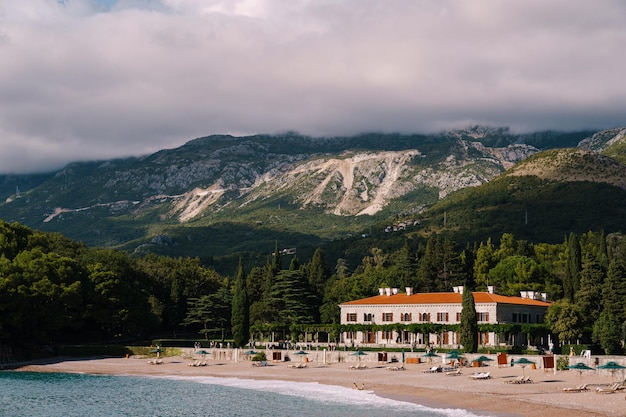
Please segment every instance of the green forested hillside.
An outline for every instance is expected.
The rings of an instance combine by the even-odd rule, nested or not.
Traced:
[[[554,303],[547,316],[548,329],[562,341],[596,342],[608,353],[619,353],[624,335],[621,330],[626,320],[626,240],[623,235],[598,233],[571,234],[561,243],[532,243],[507,233],[470,246],[460,246],[453,240],[433,234],[425,242],[407,237],[402,247],[391,251],[372,246],[359,263],[349,264],[345,258],[332,258],[319,248],[307,259],[281,254],[277,245],[264,263],[239,267],[226,277],[203,265],[197,259],[148,256],[132,258],[124,252],[86,248],[59,235],[37,232],[20,225],[1,222],[0,230],[0,343],[14,348],[23,354],[44,345],[93,342],[118,342],[187,333],[192,338],[234,338],[240,342],[262,337],[272,330],[285,333],[290,340],[299,340],[305,331],[319,329],[332,335],[347,329],[339,325],[339,303],[373,295],[379,287],[412,287],[419,291],[450,291],[453,286],[464,285],[480,290],[491,284],[499,294],[516,295],[522,290],[545,292]],[[428,329],[415,326],[406,330],[437,332],[440,325],[428,324]]]

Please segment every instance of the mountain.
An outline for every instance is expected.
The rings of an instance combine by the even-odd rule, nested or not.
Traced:
[[[427,223],[429,206],[435,210],[451,196],[473,188],[479,193],[495,178],[513,178],[520,169],[520,161],[531,161],[544,149],[573,146],[593,136],[595,132],[513,134],[507,128],[475,127],[430,135],[388,134],[371,133],[351,137],[313,138],[292,132],[276,135],[258,135],[242,137],[219,135],[195,139],[178,148],[165,150],[143,157],[69,164],[55,173],[21,178],[0,176],[1,191],[0,217],[6,221],[16,221],[36,229],[59,232],[90,245],[122,248],[137,253],[153,252],[174,255],[199,256],[208,262],[237,253],[260,257],[273,250],[275,242],[307,252],[325,242],[348,238],[394,218],[422,216]],[[511,175],[500,177],[508,169]],[[450,201],[462,201],[458,196]]]
[[[537,242],[559,243],[569,232],[582,233],[589,231],[621,232],[626,221],[626,165],[619,160],[604,155],[607,149],[618,149],[626,144],[626,139],[623,134],[616,141],[614,132],[601,132],[582,141],[579,148],[554,149],[538,153],[526,159],[484,185],[471,189],[465,189],[436,204],[425,213],[430,221],[424,221],[424,226],[443,234],[448,234],[461,241],[480,241],[489,237],[498,238],[504,233],[514,233],[517,238]],[[592,150],[591,143],[600,144],[591,139],[604,137],[604,143],[596,148],[603,153]],[[445,226],[440,223],[445,215]]]

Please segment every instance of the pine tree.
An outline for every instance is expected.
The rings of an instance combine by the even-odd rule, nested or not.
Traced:
[[[602,294],[602,287],[604,280],[604,272],[596,259],[591,253],[587,253],[580,272],[580,280],[579,289],[576,295],[576,305],[584,319],[582,326],[584,332],[589,336],[595,322],[599,317],[601,312]]]
[[[621,334],[620,323],[614,315],[609,311],[603,311],[600,315],[598,319],[594,324],[593,333],[593,337],[594,341],[598,342],[608,356],[621,353]]]
[[[308,279],[309,283],[313,291],[320,300],[324,294],[324,288],[330,274],[324,258],[324,253],[321,248],[317,248],[314,253],[311,262],[307,265]]]
[[[401,287],[414,287],[416,283],[417,263],[416,258],[409,244],[408,240],[405,240],[404,244],[398,253],[396,261],[396,268],[398,280]]]
[[[621,352],[621,325],[625,320],[623,301],[626,296],[623,285],[626,280],[626,271],[621,260],[614,259],[609,266],[608,274],[602,287],[602,312],[593,327],[593,331],[594,341],[599,342],[606,354],[615,354]]]
[[[465,286],[463,290],[462,304],[462,308],[460,320],[460,328],[459,332],[460,344],[462,345],[465,352],[472,353],[477,352],[478,348],[478,328],[475,304],[472,291],[469,287]]]
[[[248,342],[250,334],[250,323],[249,300],[247,292],[246,277],[243,267],[242,259],[240,257],[233,292],[233,296],[231,320],[233,337],[235,346],[243,346]]]
[[[294,271],[284,270],[279,273],[270,292],[270,296],[268,301],[271,307],[276,313],[273,321],[282,323],[287,325],[298,324],[313,323],[315,315],[315,297],[310,291],[306,276],[301,270]]]

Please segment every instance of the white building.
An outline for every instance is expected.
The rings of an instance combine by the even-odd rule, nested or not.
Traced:
[[[460,323],[463,287],[455,287],[453,292],[431,293],[413,293],[409,287],[404,294],[394,288],[381,288],[376,296],[340,304],[342,325],[356,324],[365,325],[409,324],[431,323],[452,325]],[[544,322],[544,317],[550,304],[546,299],[546,294],[523,290],[520,297],[504,296],[495,294],[491,286],[488,292],[474,292],[473,295],[477,314],[478,324],[540,324]],[[445,346],[455,346],[459,344],[458,332],[446,331],[436,334],[415,334],[406,330],[377,330],[373,325],[371,330],[365,330],[362,325],[359,330],[342,334],[343,343],[359,345],[367,344],[390,345],[401,345],[405,344],[422,345],[429,344]],[[494,332],[481,332],[479,336],[479,344],[484,346],[505,345],[521,345],[526,343],[524,334],[498,335]]]

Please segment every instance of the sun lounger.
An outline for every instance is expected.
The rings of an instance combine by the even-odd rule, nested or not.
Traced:
[[[607,388],[598,387],[596,390],[596,393],[603,394],[614,393],[619,390],[620,390],[621,383],[614,383],[614,384]]]
[[[262,367],[267,366],[267,361],[257,361],[259,362],[254,362],[253,361],[252,366],[257,367]]]
[[[480,373],[476,373],[472,375],[469,376],[469,378],[477,380],[490,379],[491,377],[490,372],[482,372]]]
[[[524,377],[522,376],[518,376],[520,377],[513,379],[503,381],[508,384],[516,384],[523,383]]]
[[[587,384],[583,384],[576,387],[567,387],[563,388],[563,392],[570,393],[574,393],[579,392],[588,391]]]
[[[386,367],[386,369],[392,371],[398,371],[407,369],[403,366],[405,365],[400,365],[402,366],[394,366]]]
[[[304,363],[297,363],[299,364],[288,365],[289,368],[300,369],[307,368],[307,365]]]
[[[438,366],[434,366],[422,372],[427,373],[435,373],[440,372],[442,371],[440,367]]]
[[[462,375],[460,367],[458,370],[446,372],[446,375],[451,376],[455,376]]]

